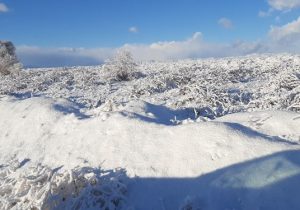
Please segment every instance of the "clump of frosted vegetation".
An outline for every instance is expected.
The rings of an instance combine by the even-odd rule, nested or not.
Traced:
[[[19,72],[21,68],[21,64],[19,62],[15,53],[15,48],[12,42],[6,41],[0,41],[0,75],[8,75],[14,73]]]
[[[113,58],[107,61],[103,68],[107,73],[108,78],[112,80],[121,81],[126,81],[130,80],[134,78],[134,73],[136,72],[137,64],[135,63],[131,53],[129,51],[123,50],[119,50]]]
[[[67,171],[60,172],[61,168],[52,169],[48,167],[40,165],[34,167],[24,161],[21,163],[15,160],[6,165],[0,166],[0,209],[30,209],[34,210],[41,209],[49,209],[53,210],[66,209],[96,209],[115,210],[122,209],[126,203],[127,183],[128,178],[125,171],[121,169],[108,171],[104,171],[98,168],[85,167],[81,168],[77,168]]]

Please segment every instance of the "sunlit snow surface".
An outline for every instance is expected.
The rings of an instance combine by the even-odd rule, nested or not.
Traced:
[[[148,210],[243,209],[299,209],[300,203],[300,108],[300,55],[268,55],[233,58],[159,63],[141,63],[133,81],[116,82],[99,67],[86,67],[28,70],[17,76],[8,76],[0,78],[0,197],[0,209],[107,209]]]

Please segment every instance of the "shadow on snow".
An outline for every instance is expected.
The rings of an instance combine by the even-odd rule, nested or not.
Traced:
[[[106,205],[111,205],[118,206],[121,202],[132,207],[137,210],[195,210],[246,209],[253,210],[257,209],[270,210],[281,210],[285,209],[294,210],[298,210],[300,205],[300,150],[291,150],[273,154],[248,161],[229,166],[198,177],[186,178],[147,178],[137,177],[129,178],[126,174],[125,169],[119,169],[116,171],[103,171],[97,168],[92,168],[86,167],[74,169],[70,175],[64,177],[65,182],[63,182],[59,185],[53,183],[54,191],[47,195],[44,205],[50,207],[55,207],[50,209],[84,209],[91,206],[98,207]],[[19,176],[25,177],[23,181],[29,180],[27,184],[41,183],[40,185],[48,186],[47,180],[52,180],[52,178],[63,166],[52,169],[37,167],[36,176]],[[4,173],[0,173],[0,178],[3,179],[12,172],[10,170]],[[22,167],[28,163],[31,159],[24,159],[18,166]],[[13,173],[9,178],[17,178]],[[20,194],[13,194],[11,196],[18,196]],[[4,170],[4,166],[0,166]],[[73,177],[71,181],[69,177]]]
[[[233,165],[195,178],[137,178],[133,179],[129,188],[129,194],[130,200],[135,200],[137,209],[164,209],[168,210],[179,209],[180,206],[185,203],[185,210],[188,209],[247,209],[251,210],[255,209],[280,210],[285,209],[294,210],[298,210],[300,206],[300,201],[299,197],[300,191],[300,150],[295,150],[276,153],[271,155],[245,162]]]
[[[189,108],[174,110],[162,105],[157,105],[146,102],[144,102],[144,111],[147,113],[151,113],[151,116],[143,115],[138,113],[125,111],[121,112],[122,115],[128,117],[136,118],[147,122],[165,125],[170,126],[176,125],[176,121],[180,121],[188,119],[195,120],[200,116],[205,117],[212,119],[214,118],[214,116],[212,112],[209,108],[205,108],[199,109]]]

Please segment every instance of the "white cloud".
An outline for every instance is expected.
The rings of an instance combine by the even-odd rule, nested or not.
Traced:
[[[298,8],[300,7],[300,0],[268,0],[269,5],[273,8],[277,10],[281,10],[279,11],[285,10],[289,10],[293,9]]]
[[[231,20],[227,18],[223,17],[224,18],[220,18],[218,21],[218,24],[224,28],[227,29],[229,29],[233,27],[233,24]]]
[[[9,10],[7,6],[3,3],[0,3],[0,13],[4,12],[2,13],[7,12],[9,11]]]
[[[182,59],[189,58],[212,57],[218,57],[240,55],[248,54],[254,52],[258,51],[260,47],[258,43],[251,43],[237,42],[229,44],[219,43],[211,43],[204,41],[202,34],[200,32],[196,32],[192,37],[187,39],[183,41],[175,41],[161,42],[153,43],[149,45],[137,45],[127,44],[122,47],[132,52],[135,58],[139,60],[165,60]]]
[[[137,27],[133,26],[128,29],[130,31],[128,32],[134,33],[138,33],[138,31],[139,31]]]
[[[269,10],[267,11],[259,11],[258,16],[261,17],[267,17],[271,16],[274,11],[274,9],[273,8],[269,8]]]
[[[259,11],[258,16],[261,17],[268,17],[272,15],[276,10],[279,11],[285,11],[283,12],[289,11],[293,9],[295,9],[300,8],[300,0],[268,0],[268,3],[270,7],[268,10],[269,11]]]
[[[299,40],[300,40],[300,16],[298,19],[287,24],[282,26],[272,26],[269,32],[269,36],[275,41],[280,42],[293,42]]]
[[[300,16],[297,20],[293,21],[282,26],[272,26],[268,34],[269,38],[271,39],[271,43],[270,46],[271,46],[273,51],[285,51],[299,53],[300,51]]]

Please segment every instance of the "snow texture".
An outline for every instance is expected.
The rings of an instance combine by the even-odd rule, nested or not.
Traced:
[[[73,209],[136,210],[173,210],[262,209],[278,210],[285,209],[299,209],[300,175],[300,56],[284,54],[215,59],[189,60],[163,63],[159,62],[139,63],[131,80],[122,81],[112,79],[110,72],[104,71],[102,66],[49,69],[29,69],[16,74],[1,76],[0,82],[0,209]]]

